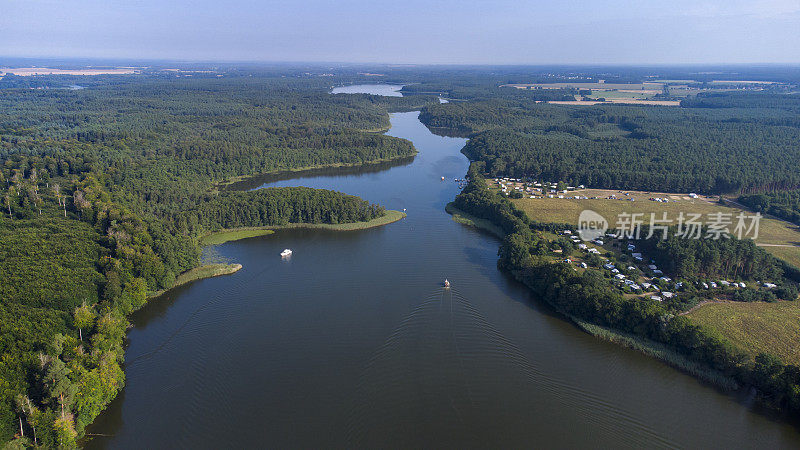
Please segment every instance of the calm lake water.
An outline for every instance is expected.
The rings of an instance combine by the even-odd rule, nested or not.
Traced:
[[[292,179],[281,176],[247,182],[238,188],[297,185],[340,190],[395,209],[407,209],[408,218],[381,228],[352,232],[293,230],[221,245],[211,250],[245,267],[235,274],[196,282],[169,292],[134,315],[126,358],[127,388],[88,432],[111,436],[94,439],[92,448],[390,447],[500,447],[599,448],[684,447],[695,448],[798,448],[800,435],[796,426],[753,410],[746,398],[722,393],[655,360],[586,335],[531,297],[526,289],[496,269],[497,238],[453,222],[443,208],[459,191],[453,179],[465,175],[469,163],[459,151],[466,140],[434,136],[417,119],[418,113],[392,114],[389,134],[411,140],[420,152],[414,159],[364,170],[319,171]],[[295,251],[290,260],[282,260],[278,252],[288,247]],[[449,291],[439,287],[446,277],[454,284]]]

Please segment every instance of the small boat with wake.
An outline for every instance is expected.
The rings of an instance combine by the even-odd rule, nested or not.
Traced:
[[[443,287],[446,288],[450,288],[450,283],[446,278],[443,283]]]
[[[292,255],[292,250],[288,249],[285,249],[280,253],[281,257],[285,258],[288,257]]]

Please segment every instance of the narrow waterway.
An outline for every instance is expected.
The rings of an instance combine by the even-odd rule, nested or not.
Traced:
[[[798,448],[800,435],[793,425],[752,410],[745,399],[725,394],[641,354],[599,340],[579,331],[532,298],[526,289],[496,269],[497,238],[453,222],[443,207],[459,193],[454,178],[464,177],[469,163],[460,152],[466,140],[435,136],[418,121],[418,113],[392,114],[390,135],[410,139],[420,153],[412,160],[360,170],[319,171],[292,179],[278,177],[243,184],[239,188],[298,185],[339,190],[407,213],[409,217],[384,227],[354,232],[291,229],[268,236],[227,243],[212,251],[245,267],[233,275],[201,281],[173,290],[134,315],[126,358],[127,387],[89,431],[105,435],[90,442],[90,447],[129,448],[370,447],[482,447],[631,448],[654,447],[730,448]],[[278,252],[287,247],[293,249],[292,259],[282,260]],[[446,277],[454,284],[449,291],[439,287]]]

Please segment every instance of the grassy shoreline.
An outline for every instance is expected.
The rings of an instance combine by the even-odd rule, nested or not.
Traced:
[[[502,230],[502,229],[487,219],[482,219],[471,215],[455,207],[452,202],[445,205],[445,211],[452,215],[452,220],[458,223],[477,228],[488,232],[496,236],[501,239],[506,235]]]
[[[166,289],[154,292],[148,295],[148,299],[152,299],[180,286],[184,285],[197,280],[235,273],[243,267],[241,264],[209,264],[196,267],[185,272],[178,276],[172,286]]]
[[[229,229],[225,229],[204,235],[200,239],[201,246],[212,245],[218,245],[223,243],[252,237],[272,234],[277,230],[297,228],[316,229],[323,229],[341,231],[351,231],[367,229],[386,225],[400,220],[406,217],[405,213],[393,210],[387,210],[385,215],[366,222],[358,222],[335,224],[294,223],[280,226],[248,227]]]
[[[739,389],[740,385],[731,377],[727,376],[705,364],[695,361],[666,344],[596,324],[585,321],[566,313],[552,303],[538,296],[534,288],[526,283],[512,272],[515,278],[527,286],[534,294],[538,298],[545,302],[557,312],[581,330],[599,339],[634,350],[661,361],[669,366],[716,386],[725,391],[733,391]]]
[[[580,320],[574,317],[568,316],[571,321],[582,330],[595,337],[642,353],[646,355],[657,359],[672,367],[696,377],[704,381],[715,385],[726,391],[732,391],[741,387],[735,380],[705,365],[699,363],[676,351],[667,345],[637,336],[628,334],[612,329]]]
[[[201,246],[216,245],[252,237],[270,235],[281,229],[300,228],[323,229],[342,231],[351,231],[367,229],[386,225],[400,220],[406,217],[405,213],[393,210],[387,210],[385,215],[370,221],[338,224],[312,224],[306,223],[290,224],[282,226],[248,227],[221,230],[202,236],[199,242]],[[235,273],[242,268],[242,264],[209,264],[196,267],[181,274],[177,277],[174,284],[168,288],[150,293],[148,299],[159,296],[175,288],[197,280]]]

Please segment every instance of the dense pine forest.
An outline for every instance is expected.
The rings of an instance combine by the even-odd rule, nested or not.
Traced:
[[[384,215],[384,208],[338,192],[301,188],[276,188],[250,192],[220,191],[219,185],[234,179],[276,171],[329,166],[350,166],[408,158],[417,152],[409,142],[378,133],[388,128],[388,112],[414,110],[437,101],[435,97],[390,98],[366,95],[330,95],[330,80],[300,76],[244,75],[220,79],[214,75],[193,79],[170,76],[90,77],[86,89],[28,89],[46,83],[57,85],[62,77],[25,78],[7,77],[0,89],[0,296],[0,440],[26,436],[19,444],[72,448],[85,429],[124,385],[123,346],[128,314],[144,305],[151,293],[173,286],[177,275],[199,264],[198,236],[224,228],[284,225],[292,223],[345,223],[367,221]]]
[[[784,191],[739,196],[738,201],[753,210],[759,212],[773,215],[795,224],[800,225],[800,190],[788,190]]]
[[[778,190],[800,186],[800,174],[796,169],[800,164],[800,95],[775,94],[766,92],[700,93],[696,99],[683,101],[682,107],[666,107],[607,105],[570,107],[515,100],[495,99],[427,106],[420,117],[426,125],[473,137],[463,151],[470,159],[484,161],[489,175],[564,181],[575,186],[582,184],[590,187],[718,194]]]
[[[671,274],[682,279],[692,280],[707,279],[725,279],[770,280],[781,279],[784,275],[797,278],[793,269],[755,244],[752,239],[689,239],[679,236],[676,229],[669,229],[667,239],[640,239],[637,243],[640,249],[650,256],[661,267]],[[785,298],[794,299],[797,295],[795,290],[784,295]],[[707,228],[700,228],[700,234],[707,234]]]

